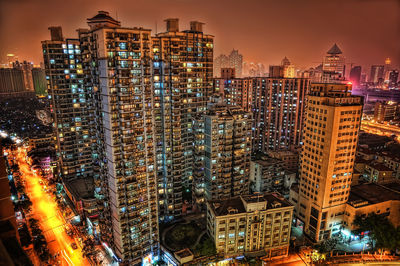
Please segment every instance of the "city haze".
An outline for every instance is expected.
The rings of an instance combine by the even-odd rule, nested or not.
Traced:
[[[98,10],[107,10],[114,17],[121,21],[123,26],[130,27],[139,26],[152,29],[152,33],[165,31],[164,19],[171,17],[180,18],[180,30],[188,29],[190,20],[198,20],[205,23],[205,32],[215,35],[215,56],[236,49],[244,56],[244,62],[260,62],[266,65],[279,63],[285,55],[298,67],[308,67],[318,65],[322,58],[333,43],[337,43],[343,52],[348,64],[363,65],[365,72],[373,64],[383,64],[385,58],[390,57],[395,68],[400,66],[400,0],[348,0],[326,1],[315,0],[299,1],[290,0],[276,1],[212,1],[208,0],[200,1],[166,0],[138,1],[82,1],[72,0],[67,2],[56,0],[20,0],[16,1],[2,0],[0,4],[0,61],[6,61],[6,54],[11,53],[17,54],[20,60],[29,60],[37,64],[42,61],[40,41],[49,38],[47,26],[62,26],[65,37],[77,37],[76,28],[86,28],[86,19],[95,15]]]

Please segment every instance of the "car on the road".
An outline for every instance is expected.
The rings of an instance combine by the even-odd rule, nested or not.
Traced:
[[[72,245],[71,246],[74,250],[78,248],[77,244],[74,242],[70,244]]]

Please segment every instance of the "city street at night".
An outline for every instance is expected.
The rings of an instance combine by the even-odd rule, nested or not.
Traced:
[[[397,136],[396,139],[399,143],[400,141],[400,128],[396,126],[392,125],[379,123],[372,121],[363,120],[361,124],[361,129],[366,132],[371,133],[382,136],[389,136],[389,137],[394,135]]]
[[[0,265],[109,266],[140,266],[315,265],[400,264],[400,63],[399,0],[374,1],[344,0],[321,1],[317,0],[285,1],[274,0],[168,1],[56,1],[31,0],[27,1],[0,1],[3,21],[0,28],[0,161]]]
[[[60,211],[58,210],[57,205],[52,195],[46,193],[39,181],[40,179],[39,175],[33,172],[26,160],[26,153],[23,148],[19,148],[16,156],[22,175],[22,177],[25,181],[26,190],[32,202],[32,217],[38,219],[48,244],[50,252],[52,256],[58,254],[57,259],[61,265],[88,265],[87,260],[83,258],[79,245],[77,249],[72,248],[71,244],[75,242],[77,244],[73,238],[67,235],[65,228],[67,224]]]

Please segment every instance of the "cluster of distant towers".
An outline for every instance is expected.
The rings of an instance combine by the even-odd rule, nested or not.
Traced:
[[[392,66],[390,58],[386,58],[384,64],[380,65],[372,65],[368,74],[364,71],[362,71],[362,67],[354,64],[356,63],[347,63],[340,48],[335,44],[327,53],[319,66],[304,70],[297,69],[286,56],[282,61],[280,65],[284,67],[283,76],[288,78],[301,77],[310,78],[312,82],[329,82],[335,80],[350,80],[355,88],[363,87],[366,88],[371,87],[385,89],[392,89],[398,87],[399,70]],[[222,68],[231,68],[235,69],[235,77],[239,78],[244,77],[253,77],[276,76],[276,67],[270,66],[268,71],[262,63],[244,62],[243,55],[238,52],[240,51],[233,49],[229,55],[222,54],[214,58],[214,76],[219,77]]]

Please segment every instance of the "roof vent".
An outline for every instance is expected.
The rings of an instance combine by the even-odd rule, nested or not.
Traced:
[[[238,210],[236,208],[228,207],[227,209],[229,214],[234,214],[238,213]]]
[[[273,208],[277,208],[281,207],[281,203],[277,201],[273,201],[271,205]]]

